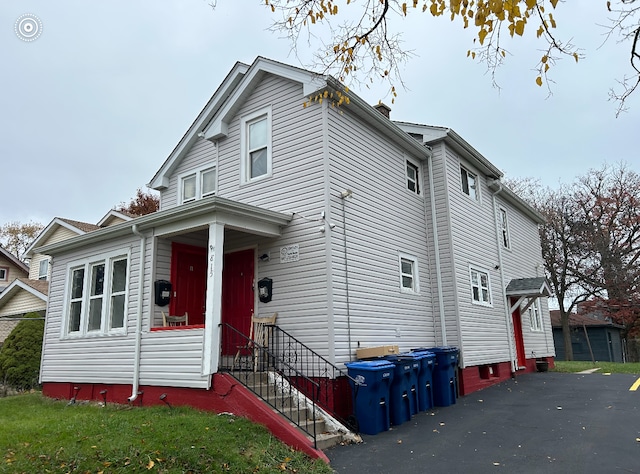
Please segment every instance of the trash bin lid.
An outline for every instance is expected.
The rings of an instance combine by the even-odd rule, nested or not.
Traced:
[[[373,371],[383,370],[388,368],[392,368],[395,366],[387,360],[373,360],[371,361],[357,361],[345,363],[345,366],[349,369],[353,369]]]

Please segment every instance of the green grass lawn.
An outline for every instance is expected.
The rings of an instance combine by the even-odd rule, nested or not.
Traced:
[[[591,369],[598,368],[598,373],[621,373],[640,374],[640,363],[624,363],[602,362],[598,362],[594,363],[586,361],[559,361],[555,360],[555,368],[551,371],[560,372],[578,372]]]
[[[53,401],[37,393],[0,398],[0,473],[121,473],[138,472],[161,473],[199,473],[203,472],[238,473],[331,473],[332,469],[320,460],[313,461],[301,453],[293,450],[276,439],[264,428],[245,419],[226,414],[220,415],[182,407],[134,407],[109,404],[105,408],[92,403],[67,406],[67,401]]]

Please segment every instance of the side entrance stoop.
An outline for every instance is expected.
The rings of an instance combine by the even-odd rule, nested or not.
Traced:
[[[310,401],[307,397],[292,386],[285,378],[274,372],[258,372],[249,377],[241,377],[244,384],[255,394],[269,405],[275,413],[287,420],[289,424],[299,430],[313,443],[313,436],[309,434],[315,431],[317,450],[325,450],[339,444],[347,444],[363,442],[361,437],[354,433],[324,410]]]

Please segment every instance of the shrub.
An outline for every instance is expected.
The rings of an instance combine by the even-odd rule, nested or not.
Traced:
[[[26,319],[19,322],[4,342],[0,354],[0,381],[4,381],[5,385],[18,390],[27,390],[37,387],[39,374],[44,328],[44,321],[40,319],[30,320]],[[28,313],[25,318],[41,318],[39,313]]]

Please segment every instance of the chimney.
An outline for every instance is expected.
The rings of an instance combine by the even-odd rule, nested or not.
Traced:
[[[375,109],[387,118],[390,118],[390,114],[391,108],[387,106],[387,105],[381,102],[380,102],[374,106]]]

